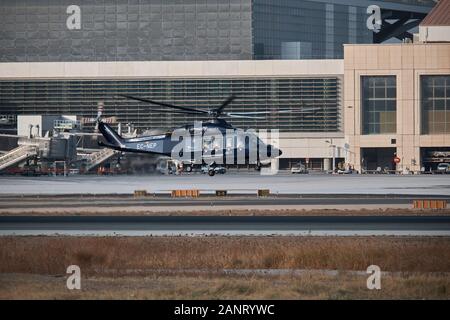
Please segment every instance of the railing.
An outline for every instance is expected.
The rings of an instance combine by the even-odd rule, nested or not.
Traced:
[[[0,157],[0,170],[3,170],[11,166],[26,160],[31,157],[35,156],[37,154],[37,150],[35,146],[33,146],[24,145],[16,148],[5,154],[1,156]]]
[[[87,157],[86,170],[87,171],[91,170],[105,161],[109,159],[117,153],[118,151],[106,148],[92,154]]]

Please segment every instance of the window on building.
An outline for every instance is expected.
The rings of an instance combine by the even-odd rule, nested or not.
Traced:
[[[362,79],[362,134],[383,134],[396,133],[396,80],[395,76],[364,76]]]
[[[438,76],[421,76],[421,118],[422,134],[437,134],[450,133],[450,75],[440,75]]]

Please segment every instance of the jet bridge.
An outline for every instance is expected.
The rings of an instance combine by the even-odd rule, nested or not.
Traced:
[[[1,171],[15,165],[17,165],[27,160],[37,156],[38,151],[36,146],[30,145],[22,145],[0,156],[0,171]]]
[[[19,137],[18,142],[18,147],[0,156],[0,172],[10,167],[21,164],[27,160],[35,157],[42,161],[50,162],[57,161],[65,161],[69,162],[76,158],[76,146],[74,136],[61,136],[54,137],[36,137],[32,138],[24,137]]]
[[[119,152],[115,150],[107,148],[105,148],[98,151],[90,154],[85,157],[86,161],[86,172],[91,170],[93,169],[104,162],[108,160]]]

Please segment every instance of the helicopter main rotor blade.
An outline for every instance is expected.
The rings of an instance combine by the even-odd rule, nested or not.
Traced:
[[[223,109],[231,103],[235,98],[234,94],[233,96],[232,94],[228,99],[223,102],[215,111],[217,115],[219,115],[221,114]]]
[[[133,100],[157,105],[170,108],[181,110],[188,111],[199,114],[209,114],[209,112],[205,110],[201,110],[182,106],[178,106],[162,102],[159,102],[143,98],[131,96],[129,95],[118,95],[118,96]]]
[[[258,119],[265,119],[265,117],[261,117],[249,115],[242,114],[236,113],[225,113],[224,116],[227,116],[235,118],[239,118]],[[151,111],[162,112],[166,113],[185,114],[190,114],[199,115],[198,113],[194,112],[187,111],[181,110],[171,110],[155,109],[151,109]]]
[[[286,109],[270,111],[259,111],[239,112],[230,112],[225,114],[242,115],[255,115],[272,114],[276,114],[291,113],[295,114],[304,113],[310,113],[317,110],[321,110],[318,108],[312,107],[314,108],[306,108],[298,110],[292,109]]]
[[[187,114],[198,115],[202,115],[203,113],[194,112],[186,110],[175,110],[159,109],[155,109],[151,108],[150,111],[153,112],[173,113],[178,114]]]
[[[261,117],[248,115],[244,115],[231,113],[227,113],[223,115],[230,117],[231,118],[237,118],[254,119],[258,119],[262,120],[266,119],[265,117]]]
[[[268,114],[285,113],[290,113],[294,111],[292,110],[279,110],[275,111],[258,111],[250,112],[230,112],[225,114],[242,115],[251,115]]]

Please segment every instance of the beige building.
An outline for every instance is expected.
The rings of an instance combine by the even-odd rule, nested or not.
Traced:
[[[414,36],[414,43],[409,41],[401,44],[344,45],[344,132],[349,151],[346,160],[360,170],[373,170],[387,168],[391,170],[409,171],[433,170],[441,163],[450,163],[450,36],[450,0],[441,0],[431,11],[419,25],[419,33]]]
[[[345,136],[350,150],[347,161],[354,164],[357,169],[373,169],[387,166],[394,170],[394,157],[398,157],[400,161],[397,165],[397,170],[409,169],[417,172],[423,167],[434,167],[438,161],[447,162],[445,152],[450,150],[450,43],[407,43],[401,44],[367,45],[344,45],[344,110]]]

